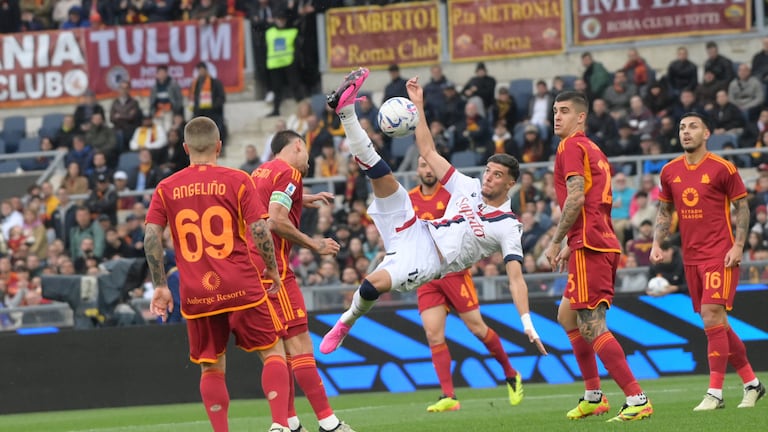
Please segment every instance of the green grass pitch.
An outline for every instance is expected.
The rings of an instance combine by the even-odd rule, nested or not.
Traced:
[[[491,389],[456,389],[462,405],[461,411],[446,413],[426,413],[426,406],[439,396],[439,389],[398,394],[384,393],[364,393],[331,398],[331,403],[339,417],[354,427],[358,432],[489,431],[580,431],[586,432],[623,430],[661,432],[685,432],[768,431],[768,398],[761,400],[754,409],[736,409],[742,397],[742,387],[737,375],[727,376],[724,392],[727,408],[713,412],[695,413],[691,409],[701,401],[708,384],[707,376],[680,376],[640,382],[656,409],[652,419],[623,424],[605,424],[606,420],[622,405],[624,398],[616,385],[608,379],[603,380],[604,389],[611,403],[611,414],[575,421],[565,419],[565,412],[574,406],[583,389],[580,383],[565,385],[525,384],[525,399],[518,407],[508,405],[506,388],[501,386]],[[7,415],[0,415],[0,431],[51,432],[185,432],[211,431],[201,404],[189,404]],[[230,430],[234,432],[265,432],[271,423],[266,402],[262,400],[238,400],[232,402],[230,409]],[[304,397],[297,399],[299,415],[308,431],[316,431],[318,425]],[[766,374],[758,373],[764,380],[768,380]]]

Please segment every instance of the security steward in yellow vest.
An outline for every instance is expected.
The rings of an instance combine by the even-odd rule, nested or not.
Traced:
[[[275,25],[267,30],[265,34],[267,49],[266,66],[275,97],[273,112],[268,116],[280,116],[280,105],[284,97],[286,86],[290,86],[296,100],[300,101],[302,97],[301,85],[298,78],[298,71],[295,60],[295,47],[299,29],[287,27],[287,18],[285,12],[275,15]]]

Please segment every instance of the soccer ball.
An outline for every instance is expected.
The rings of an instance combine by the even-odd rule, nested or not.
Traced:
[[[650,279],[647,286],[648,290],[651,294],[660,294],[666,291],[666,287],[670,284],[664,277],[660,276],[653,277],[655,278]]]
[[[403,97],[395,97],[389,99],[383,103],[378,112],[378,121],[380,130],[386,135],[393,138],[399,138],[408,136],[414,133],[419,120],[419,113],[415,104],[408,99]]]

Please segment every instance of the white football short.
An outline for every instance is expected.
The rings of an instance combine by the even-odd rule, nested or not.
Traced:
[[[368,210],[368,214],[373,220],[380,233],[387,253],[382,262],[377,266],[376,270],[383,269],[389,273],[392,280],[392,289],[399,291],[409,291],[417,288],[425,283],[441,276],[441,264],[437,250],[426,222],[416,218],[409,195],[401,185],[397,192],[389,197],[383,199],[377,198],[372,202]]]

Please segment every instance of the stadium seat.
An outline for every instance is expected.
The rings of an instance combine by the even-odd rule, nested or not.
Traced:
[[[411,146],[415,144],[415,139],[413,134],[409,136],[400,138],[393,138],[391,145],[391,153],[394,158],[399,159],[403,158],[406,154],[408,150]]]
[[[24,138],[20,140],[18,147],[17,153],[25,153],[36,152],[40,151],[40,138],[36,137],[32,137],[28,138]]]
[[[321,118],[324,112],[325,112],[325,108],[327,104],[326,100],[326,96],[323,94],[314,94],[310,100],[312,109],[318,118]]]
[[[0,161],[0,173],[15,173],[19,168],[20,170],[20,165],[18,161],[16,160],[3,160],[5,161]]]
[[[469,150],[453,153],[451,156],[451,163],[455,168],[472,167],[477,166],[478,156],[476,152]]]
[[[734,148],[738,147],[738,137],[733,134],[725,133],[723,134],[712,134],[707,142],[707,149],[711,151],[721,151],[726,143],[730,143]]]
[[[6,153],[15,153],[19,143],[26,135],[26,117],[22,116],[9,116],[4,119],[3,124],[3,128],[1,136],[6,144]]]
[[[6,147],[5,142],[4,140],[0,138],[0,154],[5,154],[5,149]]]
[[[139,161],[138,152],[124,152],[120,154],[118,161],[117,169],[125,172],[129,174],[139,166]]]
[[[520,120],[528,118],[528,108],[530,99],[533,95],[533,79],[515,79],[510,82],[509,90],[510,94],[514,99],[516,103],[518,112],[518,119]]]
[[[63,120],[66,114],[60,113],[50,113],[43,116],[42,120],[42,124],[37,134],[41,137],[47,137],[51,138],[55,137],[57,133],[61,127]]]
[[[564,89],[569,90],[573,90],[575,81],[580,78],[576,75],[561,75],[560,77],[563,81],[564,85]]]

